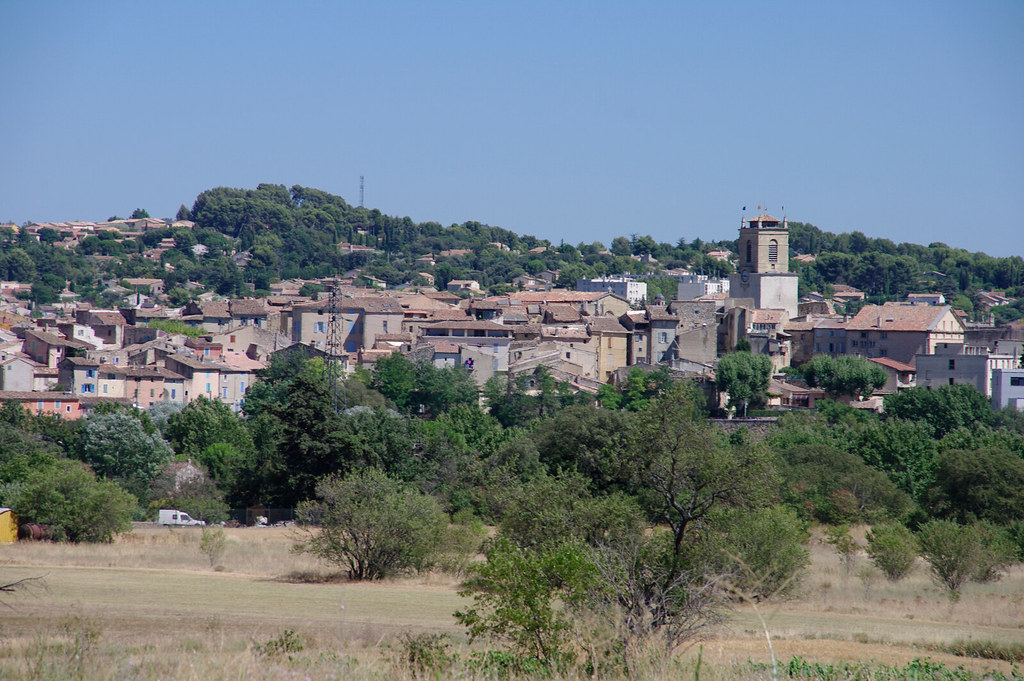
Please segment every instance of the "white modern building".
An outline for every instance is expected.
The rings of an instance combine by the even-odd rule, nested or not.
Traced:
[[[730,283],[728,279],[713,278],[708,275],[696,274],[689,274],[676,276],[679,281],[677,288],[677,300],[694,300],[707,295],[724,294],[728,295],[730,291]]]
[[[627,300],[632,304],[641,304],[647,300],[647,284],[628,277],[619,277],[609,276],[592,279],[578,279],[576,283],[576,290],[582,292],[610,292]]]
[[[992,389],[991,400],[993,408],[999,409],[1009,406],[1024,411],[1024,368],[1013,368],[1011,369],[993,369],[992,374],[991,385]]]

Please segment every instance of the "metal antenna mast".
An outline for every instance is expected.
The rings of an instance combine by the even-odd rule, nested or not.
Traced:
[[[360,175],[360,194],[359,207],[362,208],[364,207],[364,176]]]
[[[330,289],[327,309],[329,317],[327,333],[326,350],[327,374],[330,392],[333,402],[333,408],[337,414],[340,410],[339,401],[345,403],[343,408],[347,409],[347,394],[340,376],[340,370],[342,355],[342,320],[340,314],[341,304],[337,276],[329,285]]]

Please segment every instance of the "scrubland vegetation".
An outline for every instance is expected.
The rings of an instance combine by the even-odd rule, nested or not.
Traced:
[[[1018,412],[993,412],[984,397],[963,386],[904,391],[887,399],[884,417],[824,401],[816,413],[787,413],[759,440],[743,429],[728,434],[709,421],[699,389],[664,372],[634,372],[622,386],[605,388],[600,402],[557,386],[546,373],[488,382],[482,409],[464,368],[438,368],[396,355],[345,381],[346,409],[336,410],[321,360],[276,359],[250,390],[243,415],[208,399],[147,412],[111,406],[75,423],[30,416],[14,403],[0,408],[0,503],[46,529],[51,541],[5,547],[0,555],[5,600],[13,609],[4,624],[4,678],[263,678],[366,676],[661,678],[680,675],[733,678],[772,674],[783,665],[801,675],[837,678],[857,670],[813,666],[875,660],[884,678],[921,677],[915,658],[929,656],[949,672],[955,662],[1012,674],[1021,649],[1021,567],[1024,544],[1024,420]],[[296,508],[295,528],[132,529],[131,519],[153,519],[157,508],[178,508],[212,523],[256,502]]]
[[[0,620],[0,677],[7,679],[320,679],[506,678],[521,662],[482,643],[471,644],[451,613],[470,603],[458,595],[461,579],[435,571],[374,582],[353,582],[308,555],[293,553],[293,528],[226,528],[226,547],[216,572],[201,549],[201,528],[166,529],[141,526],[110,544],[26,543],[0,548],[0,581],[42,575],[42,582],[4,598],[7,605]],[[778,678],[982,679],[1019,678],[1024,654],[1024,570],[1014,566],[997,582],[968,585],[954,605],[930,579],[924,562],[918,559],[907,578],[893,583],[872,568],[864,551],[856,552],[851,570],[817,530],[809,543],[811,564],[787,598],[759,602],[779,665]],[[633,678],[772,679],[770,651],[753,603],[739,603],[718,627],[668,661],[655,655],[633,668]],[[549,670],[524,669],[527,678],[581,678],[588,675],[581,669]],[[864,527],[854,527],[850,536],[863,547]],[[606,678],[626,678],[621,672],[605,674]]]

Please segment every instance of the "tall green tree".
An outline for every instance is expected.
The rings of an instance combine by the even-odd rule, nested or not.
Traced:
[[[148,432],[143,422],[131,413],[94,413],[84,420],[78,445],[79,457],[93,467],[97,474],[119,482],[124,488],[142,499],[146,497],[150,483],[173,456],[172,449],[153,428]]]
[[[844,395],[857,399],[865,398],[884,386],[887,380],[887,374],[880,366],[866,359],[848,356],[832,357],[825,355],[816,355],[806,364],[801,369],[810,386],[820,386],[832,397]]]
[[[716,384],[719,390],[729,394],[728,407],[744,413],[748,404],[756,407],[765,405],[767,398],[767,390],[770,383],[772,368],[771,360],[765,355],[757,355],[746,352],[736,352],[725,355],[720,359],[716,372]]]

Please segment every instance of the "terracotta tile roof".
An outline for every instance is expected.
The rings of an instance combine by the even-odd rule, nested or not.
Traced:
[[[579,341],[586,342],[591,338],[585,329],[579,328],[562,328],[543,326],[541,328],[541,337],[547,339],[565,341]]]
[[[591,302],[612,294],[605,291],[601,292],[581,292],[562,289],[547,291],[524,291],[506,295],[487,298],[487,300],[504,301],[511,305],[519,305],[525,303],[572,303]]]
[[[844,329],[848,328],[850,320],[848,320],[841,318],[821,318],[813,320],[813,328],[836,329]]]
[[[916,373],[916,369],[914,366],[886,357],[881,357],[879,358],[867,358],[871,361],[883,366],[891,368],[899,372],[909,372]]]
[[[88,313],[88,318],[91,323],[110,326],[122,326],[126,325],[126,320],[120,312],[108,311],[99,311],[93,310]]]
[[[224,353],[220,359],[220,362],[231,370],[253,372],[266,368],[266,363],[253,359],[242,353],[229,351]]]
[[[98,368],[99,372],[112,374],[135,378],[146,378],[150,379],[163,378],[162,374],[153,367],[144,367],[125,365],[101,364]]]
[[[43,401],[58,400],[68,402],[76,402],[80,399],[73,394],[62,392],[36,391],[0,391],[0,401],[9,399],[18,401],[37,400],[45,400]]]
[[[229,302],[229,311],[232,316],[267,316],[267,310],[263,301],[258,299],[236,299]]]
[[[131,398],[106,397],[100,396],[80,396],[78,399],[79,403],[84,407],[115,403],[127,405],[131,405],[133,402]]]
[[[70,347],[84,349],[93,349],[93,345],[85,342],[69,339],[44,331],[36,329],[30,329],[26,331],[26,336],[31,335],[48,344],[57,347]]]
[[[62,361],[73,366],[92,367],[98,367],[100,364],[98,360],[86,358],[87,357],[67,357]]]
[[[471,302],[470,307],[471,310],[489,310],[487,311],[503,309],[504,306],[498,301],[490,299],[484,299],[482,300],[475,300]]]
[[[626,329],[615,318],[605,316],[603,317],[594,317],[587,320],[587,326],[591,332],[606,333],[628,333]]]
[[[776,309],[755,309],[751,311],[751,324],[780,324],[786,314],[786,310]]]
[[[537,323],[528,323],[524,324],[520,324],[510,325],[511,328],[515,337],[525,337],[539,334],[541,330],[541,325]]]
[[[413,339],[411,333],[382,333],[375,336],[376,341],[411,343]]]
[[[529,321],[528,315],[520,309],[515,310],[511,310],[503,313],[502,320],[506,323],[525,323]]]
[[[466,321],[471,319],[468,315],[466,310],[460,309],[443,309],[439,310],[433,310],[428,318],[433,321]]]
[[[198,304],[204,317],[217,318],[226,318],[230,317],[230,304],[226,302],[204,302]]]
[[[457,330],[461,329],[468,330],[495,331],[510,332],[511,328],[494,322],[481,320],[467,320],[465,321],[445,321],[424,325],[423,329],[442,329]]]
[[[447,341],[439,341],[431,343],[435,352],[435,353],[448,354],[459,354],[461,350],[461,345]]]
[[[648,318],[652,321],[670,321],[677,322],[680,320],[677,316],[670,313],[667,308],[655,306],[645,306],[645,312]]]
[[[546,305],[544,318],[546,323],[572,323],[579,322],[581,318],[580,312],[575,308],[568,305],[554,304]]]
[[[851,331],[870,330],[893,331],[930,331],[949,310],[949,306],[914,305],[895,303],[886,303],[882,306],[870,305],[863,307],[849,323],[847,329]]]
[[[166,360],[173,361],[193,369],[198,370],[221,371],[222,365],[217,364],[203,360],[199,358],[182,354],[176,354],[167,356]]]

